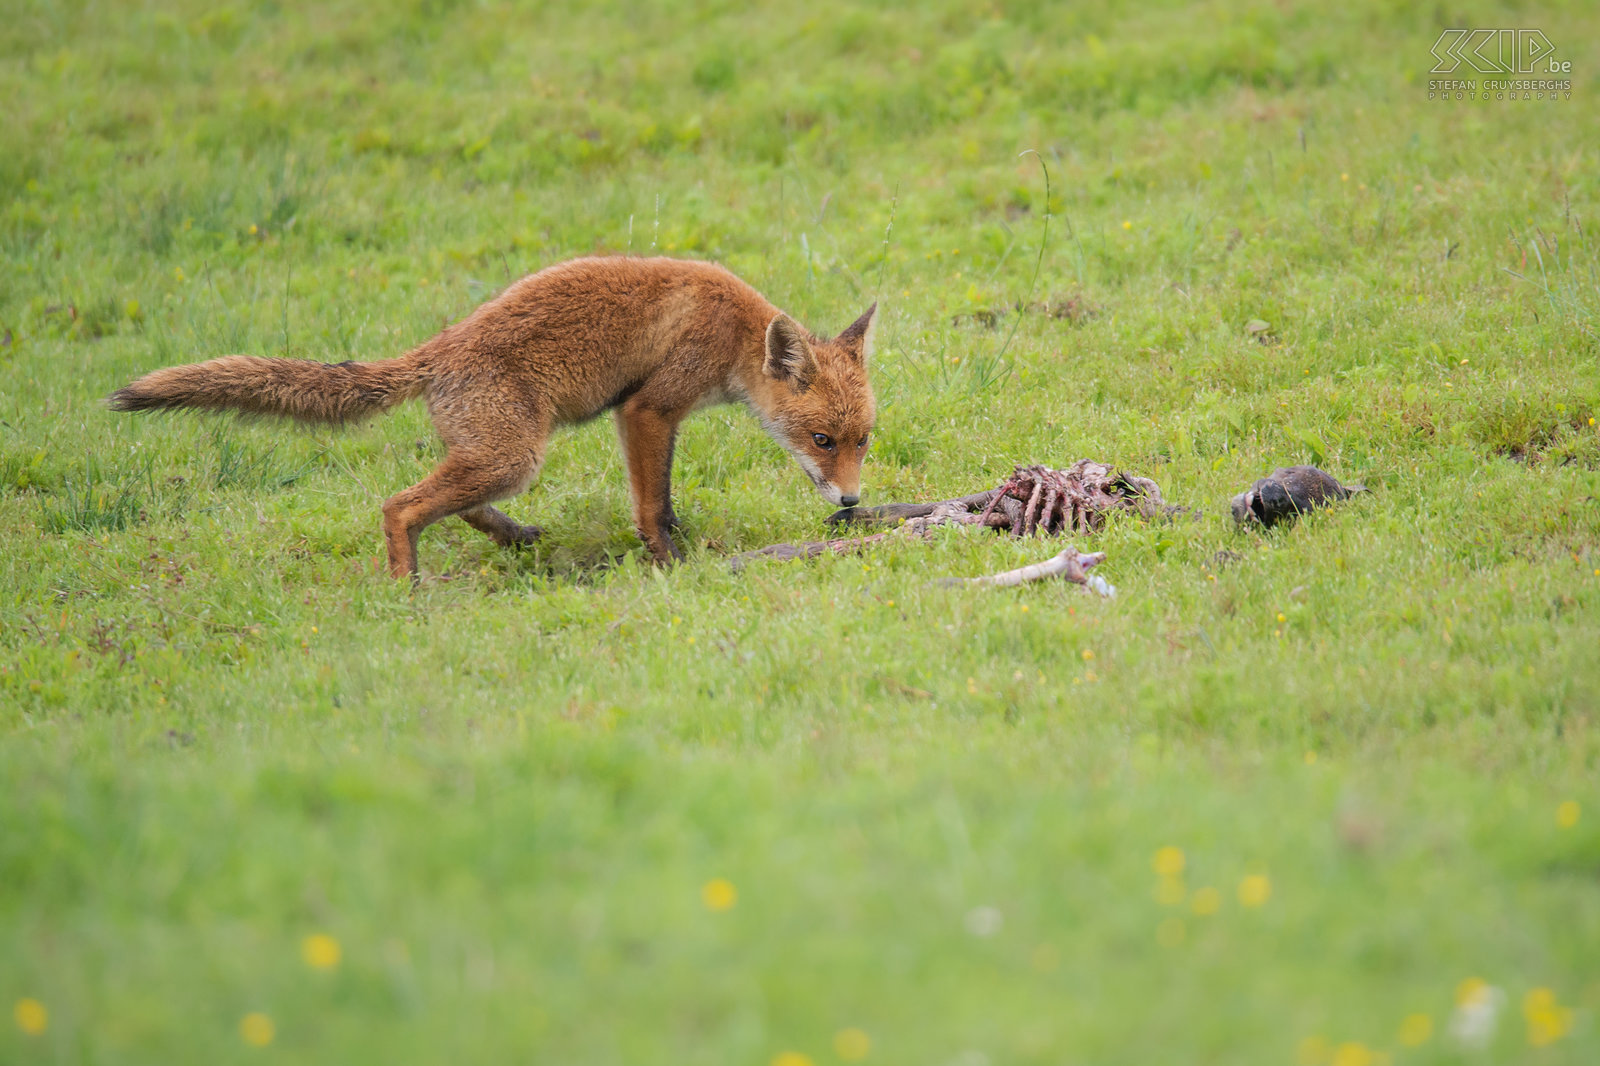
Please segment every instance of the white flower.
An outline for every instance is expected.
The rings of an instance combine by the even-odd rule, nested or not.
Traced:
[[[1463,1045],[1472,1048],[1482,1048],[1492,1039],[1497,1023],[1498,1015],[1505,1001],[1505,994],[1500,988],[1480,982],[1474,982],[1462,989],[1458,997],[1458,1005],[1449,1023],[1449,1032]]]
[[[993,906],[983,905],[971,909],[965,917],[965,926],[969,933],[982,937],[992,936],[1000,930],[1003,924],[1003,917],[1001,912]]]

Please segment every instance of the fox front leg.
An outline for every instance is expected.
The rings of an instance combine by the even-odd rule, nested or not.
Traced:
[[[679,418],[652,410],[634,400],[626,404],[618,411],[617,426],[630,481],[635,527],[657,563],[665,564],[684,558],[671,537],[671,529],[677,522],[671,503],[670,475]]]

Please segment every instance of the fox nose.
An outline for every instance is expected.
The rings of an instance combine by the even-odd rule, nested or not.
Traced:
[[[842,495],[840,499],[841,504],[846,507],[852,507],[859,503],[859,495]]]

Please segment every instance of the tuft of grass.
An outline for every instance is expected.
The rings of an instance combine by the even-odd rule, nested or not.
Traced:
[[[302,479],[328,452],[325,448],[299,465],[292,468],[278,457],[279,445],[274,443],[260,449],[236,438],[232,431],[234,426],[224,424],[213,429],[209,443],[214,455],[207,475],[212,489],[236,488],[244,490],[265,491],[285,488]]]
[[[1555,318],[1572,323],[1593,339],[1600,322],[1600,258],[1580,221],[1572,217],[1570,211],[1561,230],[1551,233],[1537,227],[1523,239],[1511,234],[1510,240],[1519,255],[1517,268],[1506,267],[1506,272],[1526,284],[1541,296],[1548,311]]]
[[[53,535],[75,532],[96,533],[122,531],[143,518],[143,489],[147,482],[146,472],[123,473],[119,471],[108,474],[99,462],[90,461],[77,476],[69,476],[59,489],[40,495],[38,501],[40,526],[43,532]]]

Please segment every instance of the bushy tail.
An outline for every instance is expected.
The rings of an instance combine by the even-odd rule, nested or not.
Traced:
[[[188,408],[237,411],[244,414],[289,417],[303,422],[335,425],[358,421],[420,394],[430,377],[426,346],[401,358],[370,362],[323,363],[309,360],[235,355],[154,371],[117,390],[107,399],[111,410],[130,411]]]

